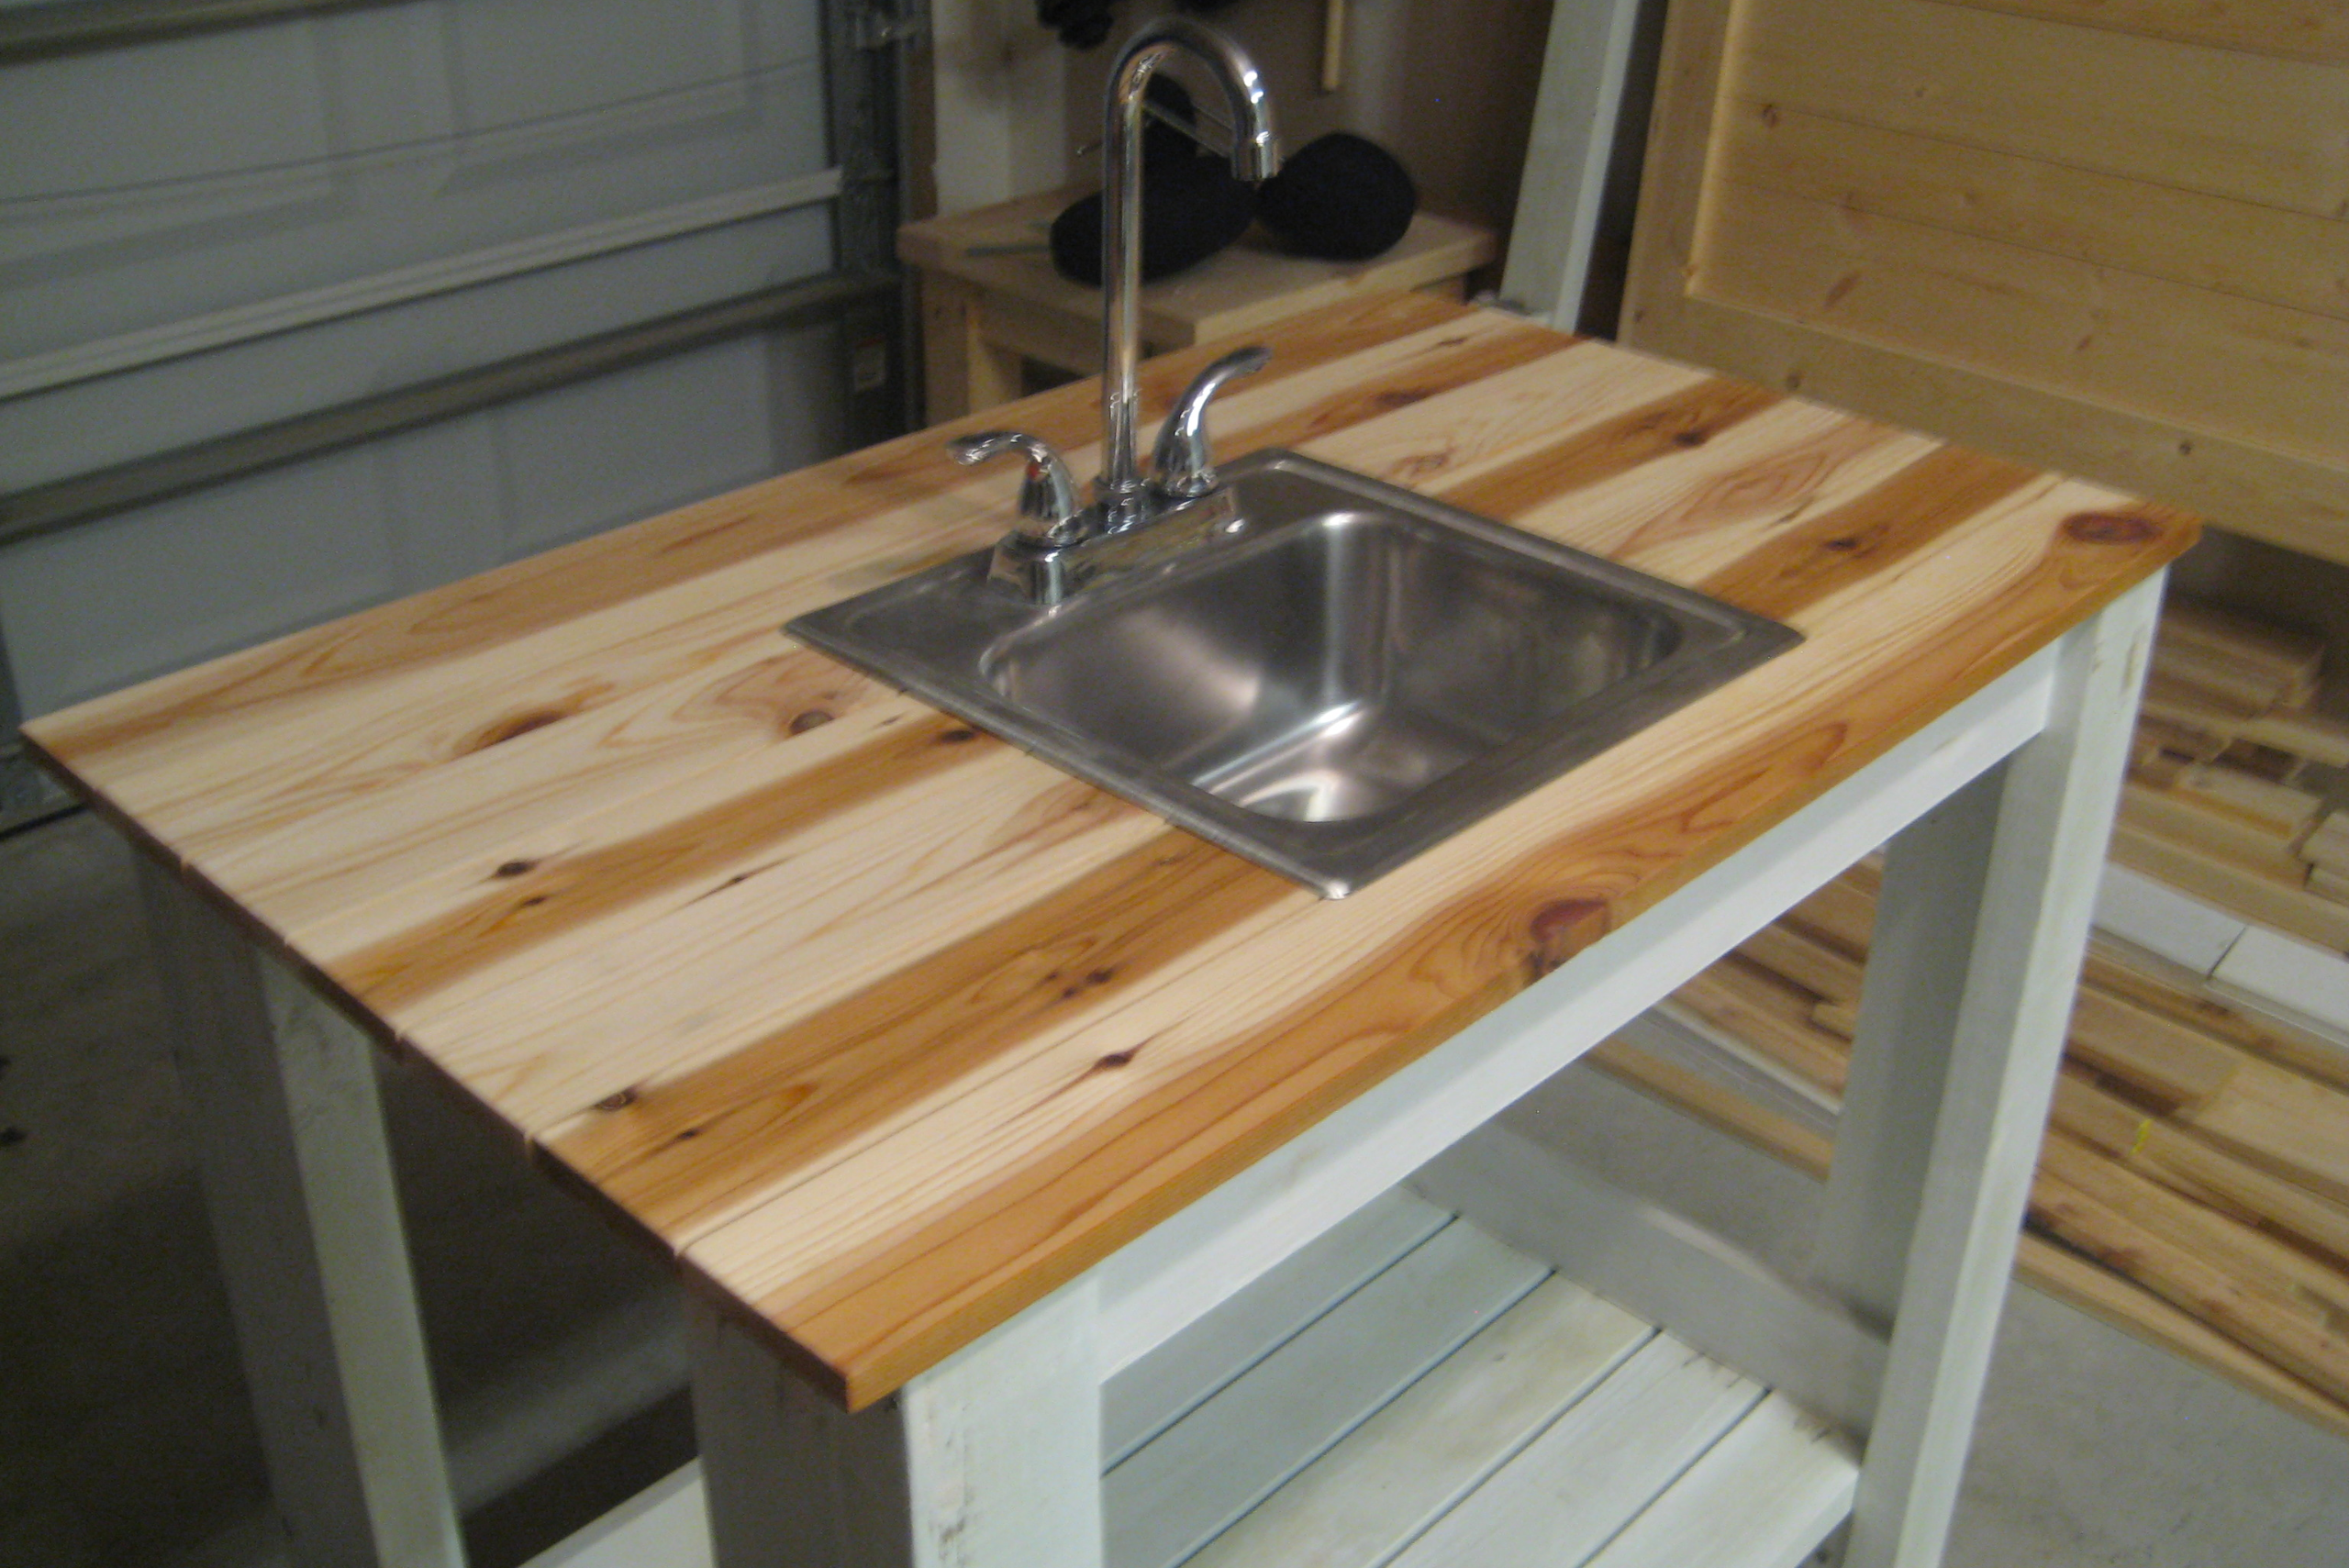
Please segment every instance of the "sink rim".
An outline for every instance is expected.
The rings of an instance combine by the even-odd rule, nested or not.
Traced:
[[[986,584],[987,550],[975,551],[792,619],[785,632],[1331,899],[1342,897],[1801,640],[1795,629],[1613,562],[1288,450],[1265,448],[1223,467],[1227,490],[1266,475],[1292,475],[1347,497],[1355,510],[1397,512],[1415,525],[1467,537],[1477,550],[1529,560],[1673,618],[1683,633],[1675,651],[1517,737],[1462,762],[1402,800],[1370,814],[1319,821],[1267,816],[1215,795],[1124,750],[1057,723],[1007,699],[988,674],[1005,643],[1047,637],[1053,617],[1099,620],[1124,604],[1230,562],[1229,550],[1269,550],[1274,539],[1342,507],[1341,501],[1231,540],[1202,528],[1198,546],[1090,588],[1055,610],[1028,605]],[[918,606],[947,612],[960,626],[915,621],[923,638],[860,636],[859,626]]]

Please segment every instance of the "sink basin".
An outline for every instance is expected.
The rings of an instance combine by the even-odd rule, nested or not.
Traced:
[[[1638,573],[1290,451],[1262,451],[1225,468],[1220,490],[1144,530],[1088,546],[1095,582],[1057,608],[1043,609],[987,581],[987,553],[965,557],[792,621],[787,631],[1215,841],[1336,898],[1798,640],[1793,630]]]

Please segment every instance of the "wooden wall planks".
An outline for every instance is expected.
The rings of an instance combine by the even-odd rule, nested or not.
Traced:
[[[1625,340],[2205,509],[2221,525],[2333,559],[2349,560],[2349,7],[2310,0],[2222,7],[2080,0],[1699,0],[1674,10],[1624,326]]]

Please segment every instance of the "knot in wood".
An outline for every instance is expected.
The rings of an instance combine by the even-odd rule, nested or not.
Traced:
[[[2078,542],[2092,544],[2140,544],[2153,539],[2160,531],[2157,525],[2149,518],[2131,514],[2090,512],[2074,515],[2064,521],[2061,528],[2066,537]]]
[[[1531,918],[1530,929],[1533,949],[1532,957],[1537,974],[1550,973],[1605,935],[1609,925],[1609,910],[1603,900],[1584,898],[1555,901],[1542,907]]]

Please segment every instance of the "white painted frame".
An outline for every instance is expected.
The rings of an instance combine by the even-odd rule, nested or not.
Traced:
[[[1555,973],[1049,1297],[861,1415],[845,1416],[789,1372],[763,1338],[704,1303],[692,1324],[711,1561],[728,1568],[1098,1568],[1101,1384],[1413,1172],[1541,1251],[1574,1252],[1573,1230],[1602,1239],[1584,1260],[1665,1324],[1746,1354],[1869,1435],[1846,1559],[1850,1568],[1933,1568],[1946,1531],[2053,1083],[2159,598],[2158,574]],[[1874,847],[1897,836],[1829,1202],[1820,1273],[1831,1296],[1762,1278],[1756,1265],[1599,1184],[1581,1183],[1573,1209],[1542,1215],[1542,1195],[1562,1190],[1487,1134],[1431,1166],[1507,1106]],[[246,1066],[199,1070],[232,1147],[272,1145],[250,1164],[296,1173],[257,1186],[233,1147],[207,1157],[255,1191],[228,1208],[223,1247],[239,1302],[265,1284],[291,1337],[378,1324],[373,1359],[328,1358],[307,1374],[313,1394],[354,1414],[298,1460],[358,1482],[320,1501],[321,1526],[373,1552],[338,1561],[438,1563],[457,1558],[383,1552],[388,1508],[370,1487],[430,1447],[419,1338],[380,1327],[412,1313],[395,1227],[318,1205],[336,1157],[362,1192],[388,1175],[364,1146],[373,1097],[344,1102],[333,1151],[284,1106],[317,1101],[291,1066],[305,1040],[336,1040],[345,1065],[365,1046],[286,987],[268,1016],[252,955],[159,875],[160,932],[191,1024],[191,1054]],[[353,1451],[347,1431],[380,1412],[410,1457],[397,1466]],[[285,1294],[279,1254],[317,1284]],[[239,1251],[240,1236],[282,1238]]]
[[[373,1042],[280,965],[262,956],[193,892],[142,855],[139,864],[151,935],[177,1028],[174,1053],[284,1545],[294,1568],[461,1568],[464,1561],[380,1105]]]
[[[1502,297],[1561,331],[1575,332],[1587,284],[1597,227],[1617,138],[1641,0],[1555,0],[1502,286]]]

